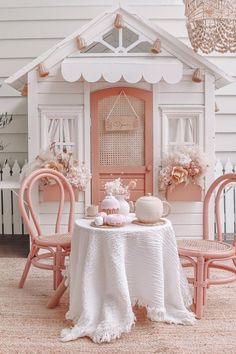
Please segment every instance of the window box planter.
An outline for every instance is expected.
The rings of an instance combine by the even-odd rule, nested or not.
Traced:
[[[40,186],[40,201],[45,202],[51,202],[58,201],[60,193],[59,186],[55,184],[56,185],[50,185]],[[73,187],[74,194],[75,196],[75,200],[78,201],[79,195],[79,191],[77,188]],[[65,200],[68,201],[69,201],[69,194],[66,190],[65,192]]]
[[[173,187],[174,186],[170,186],[167,188],[166,195],[166,199],[169,201],[184,201],[188,202],[192,201],[196,202],[204,200],[203,199],[203,194],[201,186],[200,186],[196,184],[189,184],[181,183],[177,185]]]

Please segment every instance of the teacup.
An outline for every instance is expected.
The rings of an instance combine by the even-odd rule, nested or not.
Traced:
[[[97,215],[98,211],[98,205],[91,205],[87,207],[86,211],[86,215],[89,217],[95,217]]]

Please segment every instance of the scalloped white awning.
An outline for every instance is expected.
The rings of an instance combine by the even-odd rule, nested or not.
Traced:
[[[153,84],[158,82],[162,79],[171,84],[177,83],[182,79],[183,71],[183,63],[174,58],[156,58],[152,57],[148,58],[140,58],[140,60],[136,58],[99,58],[65,58],[61,64],[61,70],[63,78],[67,81],[74,82],[82,78],[88,82],[95,82],[101,79],[111,83],[115,83],[123,78],[126,82],[135,83],[143,79],[148,83]]]

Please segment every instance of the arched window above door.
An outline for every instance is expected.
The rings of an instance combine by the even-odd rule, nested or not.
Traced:
[[[127,26],[119,29],[115,28],[111,30],[98,36],[95,41],[90,44],[78,53],[96,54],[97,53],[101,54],[102,53],[107,54],[111,53],[121,55],[121,54],[142,53],[149,53],[152,46],[152,43],[148,41],[148,39],[142,34],[133,29],[131,29]],[[73,52],[72,57],[75,56]]]

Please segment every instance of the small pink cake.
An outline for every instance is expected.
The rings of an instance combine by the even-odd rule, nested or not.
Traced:
[[[107,214],[116,214],[118,213],[120,208],[120,204],[116,198],[110,194],[105,197],[101,203],[101,205],[100,207],[102,212],[105,212]]]
[[[126,223],[126,219],[124,215],[118,214],[109,214],[111,215],[107,215],[106,220],[106,224],[112,226],[121,226],[125,224]]]

